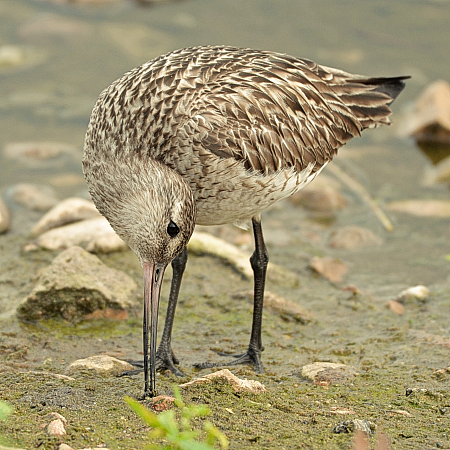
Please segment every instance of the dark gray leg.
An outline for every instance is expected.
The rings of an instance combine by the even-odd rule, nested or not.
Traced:
[[[250,261],[254,274],[254,303],[252,327],[249,345],[247,351],[243,354],[237,355],[233,355],[236,359],[230,362],[224,363],[204,363],[196,364],[196,368],[205,368],[228,365],[250,364],[254,366],[257,373],[263,373],[264,369],[261,360],[261,353],[263,350],[261,332],[262,334],[262,322],[263,306],[265,283],[266,272],[269,259],[267,249],[264,242],[260,219],[253,218],[252,222],[255,241],[255,250],[250,259]],[[228,356],[220,352],[220,355]]]
[[[172,350],[171,345],[172,330],[177,302],[183,274],[185,269],[188,257],[186,246],[182,251],[172,262],[173,274],[164,328],[160,343],[156,355],[156,370],[169,370],[177,376],[185,376],[175,365],[179,362]],[[143,371],[143,361],[127,361],[134,366],[140,369],[124,372],[120,375],[133,375]]]
[[[185,269],[188,257],[187,247],[185,247],[179,255],[172,261],[173,275],[164,328],[160,343],[156,355],[156,366],[157,370],[169,370],[178,376],[184,376],[184,374],[174,365],[179,363],[171,348],[171,343],[172,331],[176,307],[183,274]]]

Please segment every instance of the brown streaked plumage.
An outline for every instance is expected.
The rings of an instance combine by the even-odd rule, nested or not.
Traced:
[[[261,362],[261,323],[265,273],[268,259],[260,223],[260,213],[270,205],[296,192],[314,178],[346,142],[366,129],[389,123],[390,105],[403,88],[405,77],[389,78],[366,78],[319,65],[311,61],[271,52],[227,47],[195,47],[176,51],[160,57],[128,72],[102,92],[92,113],[85,141],[83,169],[93,201],[115,230],[138,255],[144,270],[144,352],[145,394],[154,395],[156,366],[181,374],[175,366],[178,362],[171,349],[171,333],[178,293],[187,257],[186,246],[196,223],[206,225],[252,222],[255,236],[255,252],[250,260],[256,277],[252,333],[247,351],[232,363],[252,363],[259,372],[263,370]],[[165,267],[172,261],[174,272],[166,322],[160,345],[156,353],[156,328],[160,286]],[[148,379],[148,334],[150,305],[152,310],[150,361],[150,385]]]

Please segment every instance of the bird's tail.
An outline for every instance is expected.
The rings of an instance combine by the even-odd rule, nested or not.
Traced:
[[[373,91],[380,92],[387,95],[392,99],[386,104],[390,105],[396,98],[404,88],[405,84],[403,81],[410,78],[410,76],[398,76],[400,77],[380,78],[371,78],[356,80],[352,81],[363,84],[367,86],[374,86]]]
[[[383,125],[390,124],[389,116],[393,113],[389,107],[405,86],[404,80],[411,78],[408,76],[399,76],[401,77],[383,78],[352,78],[347,86],[348,90],[346,94],[350,93],[349,97],[344,94],[346,98],[346,103],[352,112],[354,116],[358,118],[359,123],[362,129],[373,128]]]

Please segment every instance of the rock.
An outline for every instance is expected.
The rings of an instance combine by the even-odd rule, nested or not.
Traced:
[[[194,231],[194,232],[187,246],[188,250],[194,254],[211,254],[225,261],[229,264],[237,271],[246,278],[253,279],[253,271],[249,261],[250,255],[242,251],[235,246],[227,242],[208,233]],[[299,282],[298,276],[294,273],[274,264],[269,262],[267,269],[267,279],[273,282],[281,283],[291,287],[297,287]]]
[[[106,374],[113,376],[117,376],[126,371],[133,370],[133,366],[125,361],[106,355],[95,355],[84,359],[80,359],[73,362],[66,369],[65,373],[69,375],[73,375],[81,371],[91,371],[102,376]]]
[[[35,320],[43,318],[61,317],[68,320],[77,320],[94,314],[98,317],[111,314],[111,310],[120,313],[119,317],[126,317],[126,311],[134,305],[133,293],[137,288],[136,283],[127,275],[121,271],[110,268],[105,265],[95,256],[78,247],[71,247],[57,256],[51,265],[40,270],[34,287],[29,295],[18,308],[17,314],[20,319],[27,320]]]
[[[334,283],[340,283],[348,270],[348,266],[344,263],[335,258],[329,257],[314,257],[310,264],[311,268],[321,275],[325,277],[330,281]]]
[[[35,166],[36,164],[47,165],[49,161],[65,155],[76,155],[77,153],[76,149],[73,145],[57,142],[20,142],[16,143],[10,143],[5,145],[3,152],[5,157],[29,164]]]
[[[440,160],[433,166],[426,166],[424,176],[423,182],[423,186],[428,187],[441,183],[445,184],[450,187],[450,155]]]
[[[62,436],[67,434],[64,423],[59,419],[55,419],[47,425],[47,433],[51,436]]]
[[[67,248],[74,245],[79,246],[89,251],[94,252],[101,250],[105,253],[116,251],[122,251],[127,249],[127,245],[118,237],[105,218],[100,217],[98,218],[85,220],[46,231],[37,238],[36,243],[41,247],[50,250],[59,250]]]
[[[377,246],[381,245],[383,241],[370,230],[365,228],[354,226],[346,226],[340,228],[332,233],[328,242],[328,245],[333,248],[349,250],[354,250],[371,246]]]
[[[450,143],[450,87],[449,83],[443,80],[438,80],[427,86],[416,102],[413,108],[404,120],[400,133],[404,136],[413,136],[419,142]]]
[[[331,186],[325,186],[321,187],[314,184],[305,187],[289,198],[290,201],[296,205],[302,206],[312,212],[317,216],[324,217],[329,217],[334,215],[334,212],[345,207],[347,203],[346,199],[343,196],[337,189]]]
[[[224,369],[204,376],[183,384],[179,385],[179,387],[183,388],[191,386],[196,384],[200,384],[210,382],[214,380],[219,380],[224,381],[231,385],[234,391],[240,393],[244,392],[257,393],[265,392],[266,390],[265,386],[259,382],[255,380],[248,380],[240,379],[234,375],[227,369]]]
[[[376,429],[376,425],[372,422],[365,420],[356,419],[340,422],[333,428],[333,433],[349,433],[359,431],[363,432],[367,434],[373,434]]]
[[[8,209],[2,198],[0,196],[0,234],[5,232],[9,230],[10,226],[10,214]]]
[[[401,292],[397,298],[396,301],[403,304],[408,303],[414,302],[418,300],[424,303],[428,298],[430,294],[429,290],[426,286],[420,285],[408,288]]]
[[[102,216],[91,201],[76,197],[70,197],[60,202],[56,205],[41,218],[31,230],[31,236],[37,236],[50,229],[62,226],[70,223]]]
[[[265,290],[264,297],[264,307],[269,310],[270,310],[286,320],[293,320],[302,324],[307,324],[312,320],[312,316],[308,314],[295,302],[291,301]],[[236,299],[244,299],[248,301],[253,301],[253,291],[244,291],[231,296]]]
[[[115,233],[107,233],[98,237],[97,239],[93,240],[86,245],[86,250],[92,253],[101,254],[99,253],[105,254],[114,252],[119,251],[123,251],[128,248],[124,241]]]
[[[61,415],[55,412],[46,415],[49,416],[56,418],[48,424],[46,429],[48,434],[51,436],[62,436],[67,434],[66,430],[65,428],[67,424],[67,420]]]
[[[386,307],[388,308],[396,314],[399,315],[401,315],[405,313],[405,308],[400,302],[393,300],[391,300],[387,302]]]
[[[354,367],[343,364],[324,362],[315,362],[315,363],[303,366],[301,375],[304,377],[309,379],[317,385],[328,386],[331,384],[344,384],[352,380],[358,373]]]
[[[442,200],[405,200],[401,201],[390,202],[386,207],[390,211],[405,213],[421,217],[427,217],[446,218],[450,217],[450,201]]]
[[[73,448],[68,445],[64,443],[63,443],[58,446],[57,450],[74,450]]]
[[[46,211],[56,205],[58,201],[55,191],[50,186],[26,183],[21,183],[13,186],[8,192],[15,202],[31,210]]]
[[[174,397],[162,395],[157,395],[159,396],[154,397],[151,402],[151,408],[156,411],[159,412],[170,409],[175,406],[175,401],[176,399]]]
[[[68,445],[64,443],[63,443],[58,446],[57,450],[74,450],[73,448]]]

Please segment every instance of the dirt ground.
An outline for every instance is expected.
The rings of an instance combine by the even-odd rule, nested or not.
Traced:
[[[382,302],[367,294],[356,294],[343,289],[312,273],[306,259],[299,258],[297,264],[299,286],[294,288],[268,282],[268,290],[300,304],[314,319],[306,325],[266,310],[264,314],[263,331],[265,374],[258,375],[249,367],[229,367],[236,376],[258,380],[266,386],[268,392],[261,394],[236,394],[230,387],[216,383],[183,389],[182,396],[186,403],[208,404],[213,414],[208,419],[228,437],[231,449],[298,449],[351,449],[352,433],[336,433],[335,427],[347,420],[367,420],[388,435],[392,449],[417,449],[450,448],[450,397],[449,339],[441,336],[448,325],[446,314],[450,302],[450,288],[435,285],[427,302],[416,301],[408,302],[404,315],[396,315]],[[124,396],[141,397],[143,389],[143,374],[130,377],[101,377],[85,373],[73,380],[57,378],[73,360],[101,353],[125,359],[141,358],[141,297],[139,291],[136,295],[136,310],[127,321],[95,320],[72,324],[60,321],[26,324],[18,322],[14,315],[2,320],[0,330],[0,398],[14,406],[14,413],[7,422],[0,423],[0,444],[25,448],[56,449],[62,441],[77,449],[102,446],[112,449],[142,449],[148,444],[148,429],[124,402]],[[251,282],[213,256],[190,256],[175,321],[173,347],[186,378],[179,379],[170,374],[159,374],[157,378],[158,393],[171,395],[173,385],[213,371],[193,369],[194,362],[221,360],[214,351],[238,352],[244,350],[249,338],[252,304],[244,300],[238,300],[232,295],[250,288]],[[29,274],[48,264],[56,254],[42,251],[24,254],[19,250],[27,239],[18,237],[8,239],[2,236],[2,250],[12,258],[2,276],[3,293],[17,299],[29,292],[31,280]],[[321,386],[303,378],[301,372],[304,365],[316,361],[330,361],[354,366],[360,375],[342,385]],[[104,262],[131,275],[142,287],[140,266],[131,251],[102,257]],[[45,431],[50,412],[58,412],[68,420],[67,435],[62,438],[50,438]],[[162,298],[166,300],[170,283],[169,269],[163,287]],[[163,300],[160,310],[162,327],[165,304]],[[376,439],[375,433],[370,439],[373,447]]]

